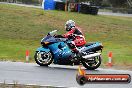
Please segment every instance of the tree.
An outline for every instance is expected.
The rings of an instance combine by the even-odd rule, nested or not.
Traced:
[[[111,3],[112,7],[123,7],[127,5],[126,2],[127,4],[127,0],[107,0]]]

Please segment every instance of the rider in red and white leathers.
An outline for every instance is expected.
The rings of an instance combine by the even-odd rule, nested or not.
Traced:
[[[75,26],[75,22],[72,20],[67,21],[65,25],[65,29],[66,29],[66,31],[69,31],[66,34],[64,34],[64,37],[69,38],[70,36],[74,36],[74,38],[72,44],[75,45],[75,48],[72,49],[72,50],[76,50],[77,49],[77,47],[84,46],[86,44],[85,38],[82,32],[79,27]],[[77,46],[77,47],[76,46]]]

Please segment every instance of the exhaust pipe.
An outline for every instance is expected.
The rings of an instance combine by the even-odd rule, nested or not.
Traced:
[[[93,53],[95,54],[91,54],[83,56],[82,57],[86,59],[96,57],[101,55],[101,53]]]

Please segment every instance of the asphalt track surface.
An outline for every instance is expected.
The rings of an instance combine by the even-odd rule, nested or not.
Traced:
[[[127,17],[132,17],[132,14],[127,14],[123,13],[125,14],[121,13],[117,13],[107,12],[98,12],[99,15],[103,15],[114,16]]]
[[[80,86],[76,81],[76,75],[78,71],[78,66],[73,66],[57,65],[53,65],[53,64],[48,67],[43,67],[39,66],[35,63],[31,63],[15,62],[0,62],[0,83],[4,82],[8,84],[13,83],[15,81],[19,84],[29,84],[45,86],[63,87],[67,87],[84,88],[132,88],[132,82],[131,82],[128,84],[85,84],[84,86]],[[132,71],[122,70],[120,70],[106,69],[99,68],[93,71],[87,70],[86,69],[86,73],[89,74],[130,74],[132,77]]]

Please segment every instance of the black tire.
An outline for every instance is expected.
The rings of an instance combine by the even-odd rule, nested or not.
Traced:
[[[37,64],[41,66],[47,66],[50,65],[53,62],[52,53],[51,52],[45,53],[45,52],[37,52],[35,53],[34,58]],[[38,57],[38,54],[40,54],[40,53],[48,54],[51,55],[49,59],[51,59],[48,62],[46,62],[45,63],[42,60],[40,60],[40,58]],[[41,57],[41,59],[44,57]],[[41,55],[42,56],[42,55]],[[44,59],[43,59],[44,60]]]
[[[94,70],[98,68],[101,64],[102,58],[101,60],[101,56],[96,57],[94,58],[98,58],[98,63],[94,66],[89,66],[89,63],[88,63],[84,60],[81,61],[84,67],[89,70]]]

